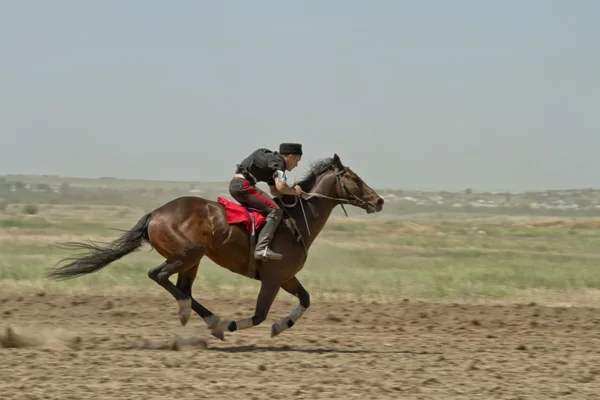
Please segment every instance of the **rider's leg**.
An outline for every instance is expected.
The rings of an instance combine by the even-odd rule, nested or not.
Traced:
[[[283,210],[279,208],[273,208],[268,212],[266,219],[266,224],[260,232],[255,250],[254,257],[257,259],[273,259],[277,260],[282,258],[281,254],[271,251],[268,247],[271,241],[275,231],[283,215]]]
[[[263,211],[266,215],[266,223],[259,235],[254,255],[255,258],[281,259],[282,255],[271,251],[268,247],[277,226],[281,220],[283,212],[262,190],[252,185],[246,179],[236,179],[230,183],[230,193],[232,197],[246,207],[251,207]]]

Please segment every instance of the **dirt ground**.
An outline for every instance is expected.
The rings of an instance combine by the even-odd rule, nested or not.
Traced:
[[[258,327],[229,334],[223,342],[211,337],[200,318],[194,315],[186,327],[179,326],[175,301],[167,295],[150,298],[71,296],[38,295],[29,297],[0,296],[0,311],[2,326],[0,341],[0,399],[285,399],[289,398],[324,399],[547,399],[551,398],[600,399],[600,308],[550,308],[530,304],[499,306],[493,305],[446,305],[407,301],[395,305],[371,303],[330,303],[316,302],[292,328],[275,338],[270,338],[270,326],[278,318],[287,315],[296,303],[278,298],[267,321]],[[252,316],[254,301],[205,299],[199,301],[219,315],[240,318]]]

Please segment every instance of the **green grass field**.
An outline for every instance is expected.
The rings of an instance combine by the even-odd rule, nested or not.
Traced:
[[[406,298],[439,301],[535,301],[539,303],[594,305],[600,298],[600,219],[573,219],[472,215],[454,215],[422,215],[354,218],[332,217],[310,251],[308,263],[298,276],[314,299],[348,299],[375,301],[398,301]],[[54,265],[66,252],[55,247],[59,242],[88,238],[105,242],[114,239],[120,232],[111,229],[126,229],[133,226],[144,210],[117,206],[41,205],[36,215],[23,214],[23,205],[10,204],[0,216],[0,290],[4,293],[81,293],[156,295],[165,291],[147,277],[147,270],[162,262],[161,257],[147,246],[97,273],[65,282],[51,282],[43,277],[44,270]],[[193,290],[197,298],[232,295],[255,297],[259,283],[231,273],[204,259]]]

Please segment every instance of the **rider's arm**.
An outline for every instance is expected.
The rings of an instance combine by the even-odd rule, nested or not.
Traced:
[[[269,185],[270,192],[272,196],[277,197],[281,195],[281,194],[277,189],[275,185],[276,184],[271,184],[273,185]]]
[[[277,170],[277,171],[274,175],[275,188],[279,193],[289,195],[296,195],[296,191],[290,187],[287,183],[287,178],[285,172],[281,170]]]

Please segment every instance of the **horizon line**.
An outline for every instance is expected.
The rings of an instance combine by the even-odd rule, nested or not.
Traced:
[[[118,177],[110,176],[98,176],[94,177],[86,176],[67,175],[45,174],[32,174],[13,173],[9,174],[1,174],[0,178],[9,177],[47,178],[56,178],[68,180],[70,179],[85,180],[109,180],[132,181],[154,182],[175,183],[219,184],[227,184],[228,180],[203,181],[182,179],[180,180],[137,178]],[[385,190],[398,191],[404,190],[411,191],[436,192],[447,192],[451,193],[464,192],[469,190],[475,193],[508,193],[512,194],[523,193],[546,192],[571,191],[583,191],[587,190],[596,191],[600,190],[600,187],[596,188],[592,187],[577,187],[554,189],[491,189],[487,190],[474,187],[469,187],[462,189],[421,188],[416,188],[400,187],[398,188],[376,188],[377,191],[387,191]]]

